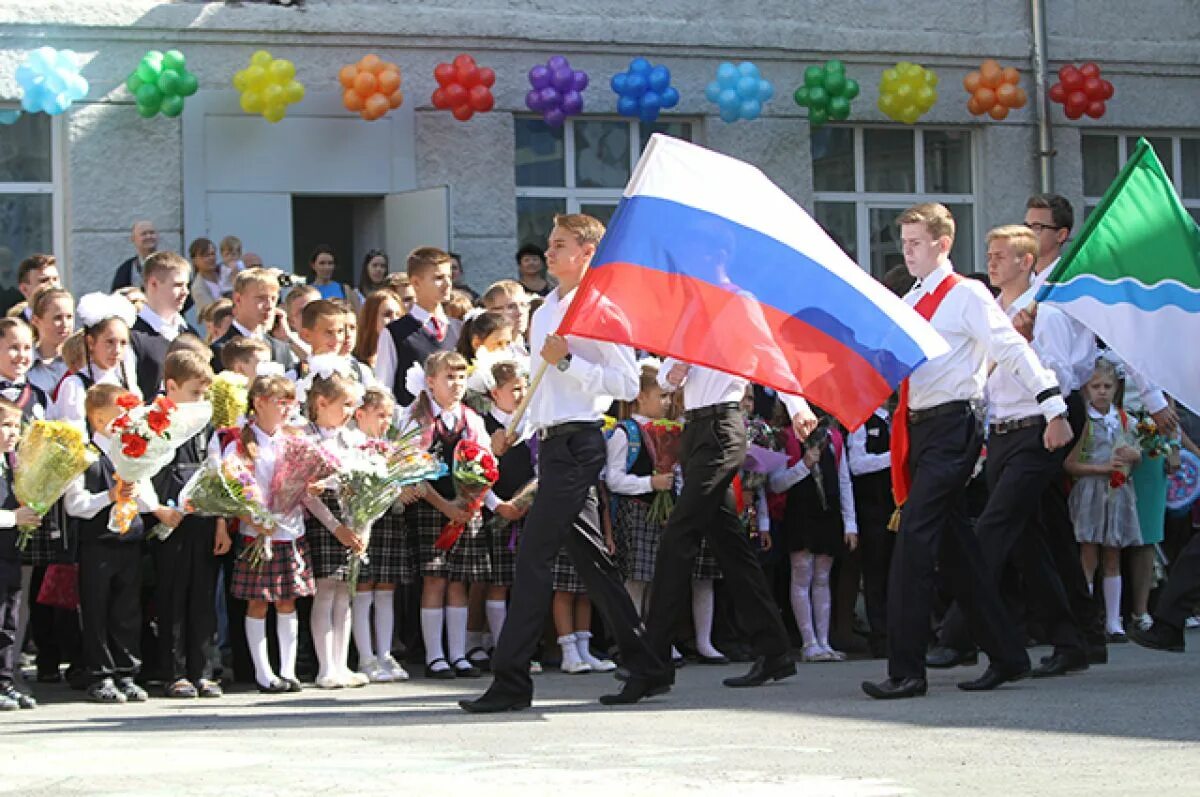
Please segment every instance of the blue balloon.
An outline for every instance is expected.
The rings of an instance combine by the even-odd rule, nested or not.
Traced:
[[[651,111],[656,118],[662,106],[661,97],[657,92],[649,91],[644,94],[640,100],[640,106],[643,114]]]
[[[650,71],[648,80],[651,90],[661,93],[670,85],[670,73],[667,67],[660,65],[655,67]]]
[[[636,73],[648,73],[651,69],[651,64],[645,57],[637,57],[630,62],[630,71]]]
[[[20,117],[22,112],[17,109],[0,109],[0,125],[11,125],[17,122]]]
[[[764,103],[773,97],[774,91],[773,84],[764,78],[759,85],[759,90],[757,99],[762,103]]]
[[[678,104],[680,97],[679,92],[673,86],[669,86],[662,92],[661,97],[662,107],[667,108],[673,108]]]
[[[15,76],[22,90],[21,105],[28,113],[42,112],[52,115],[64,112],[73,102],[86,96],[88,83],[79,73],[79,67],[75,54],[69,50],[57,51],[46,46],[31,52],[16,71]]]
[[[613,90],[618,96],[618,111],[621,115],[641,118],[645,121],[654,121],[662,108],[673,107],[679,102],[679,91],[670,85],[671,74],[669,68],[664,65],[652,66],[647,59],[639,57],[632,60],[627,71],[613,76],[611,83]]]
[[[746,61],[739,64],[738,69],[739,73],[743,76],[750,77],[757,79],[761,76],[758,68],[754,63]]]
[[[626,91],[624,92],[626,96],[639,97],[645,93],[648,86],[648,82],[645,75],[639,72],[629,73],[626,80]]]
[[[624,95],[626,92],[626,87],[628,74],[623,72],[614,75],[611,80],[611,87],[613,91],[619,95]]]
[[[643,108],[638,115],[641,121],[647,123],[651,123],[657,120],[659,114],[657,109],[647,109]]]
[[[621,96],[618,100],[618,113],[623,116],[627,116],[632,117],[638,114],[640,105],[637,100],[629,96]]]
[[[721,84],[717,81],[713,81],[708,84],[706,88],[706,97],[709,102],[715,103],[719,102],[719,98],[721,93]]]
[[[744,99],[740,105],[740,114],[743,119],[749,120],[753,120],[759,117],[762,109],[761,104],[757,99]]]
[[[737,93],[741,98],[747,99],[758,97],[759,83],[755,78],[744,76],[737,82]]]
[[[739,100],[736,90],[730,88],[726,88],[721,91],[717,102],[723,107],[737,107]]]
[[[736,81],[739,75],[737,68],[732,63],[724,62],[719,67],[717,73],[717,78],[723,87],[728,87],[733,85]]]
[[[732,123],[738,121],[740,117],[739,110],[738,108],[728,108],[722,107],[720,111],[720,118],[727,123]]]

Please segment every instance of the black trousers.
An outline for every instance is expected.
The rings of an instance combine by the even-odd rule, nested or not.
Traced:
[[[588,595],[620,649],[623,663],[635,677],[657,678],[666,674],[666,669],[647,644],[641,621],[626,591],[619,570],[605,549],[599,517],[596,485],[607,457],[604,436],[598,429],[589,429],[541,441],[539,453],[539,490],[521,532],[507,618],[493,656],[492,667],[495,677],[491,692],[514,697],[532,696],[533,686],[528,667],[540,640],[550,608],[553,590],[552,565],[560,549],[565,548],[587,590]]]
[[[1024,626],[1019,597],[1001,586],[1006,565],[1012,560],[1022,575],[1027,602],[1058,650],[1073,650],[1083,654],[1085,647],[1082,631],[1070,609],[1065,589],[1056,569],[1045,540],[1048,532],[1039,516],[1037,502],[1029,500],[1029,496],[1038,496],[1049,487],[1060,467],[1052,452],[1046,450],[1043,443],[1045,424],[989,436],[986,472],[989,496],[985,509],[976,521],[975,530],[982,552],[986,575],[1004,594],[1009,610],[1009,619],[1015,629]],[[940,644],[958,650],[968,650],[974,647],[972,630],[960,605],[956,602],[947,613],[940,636]]]
[[[740,410],[730,408],[712,416],[689,421],[684,428],[682,440],[683,488],[660,539],[647,619],[648,639],[657,658],[669,660],[672,628],[690,607],[691,572],[703,538],[707,539],[724,575],[724,586],[734,602],[734,611],[758,656],[777,656],[788,652],[788,637],[751,540],[737,514],[731,487],[733,479],[744,464],[746,452],[745,423]]]
[[[1164,623],[1176,629],[1183,629],[1186,619],[1191,616],[1200,600],[1200,533],[1196,533],[1177,555],[1171,566],[1168,580],[1160,593],[1154,614],[1155,621]]]
[[[887,637],[887,601],[889,572],[897,535],[887,529],[891,514],[883,515],[861,504],[857,514],[859,534],[859,547],[865,608],[871,639],[882,640]]]
[[[215,520],[202,518],[187,518],[166,540],[151,542],[157,576],[155,603],[158,619],[158,650],[161,675],[168,683],[185,678],[192,681],[211,679],[216,627],[216,586],[218,563],[214,554]]]
[[[122,542],[110,540],[82,541],[79,548],[79,582],[84,664],[92,682],[105,678],[133,676],[140,670],[141,614],[140,598],[142,546],[140,542]]]
[[[21,586],[21,565],[19,560],[0,560],[0,683],[13,681],[20,653],[17,649],[16,638],[22,599]]]
[[[966,520],[966,486],[980,452],[982,435],[981,423],[973,411],[965,407],[961,411],[934,417],[910,426],[909,464],[912,480],[895,547],[889,583],[888,632],[889,676],[896,679],[925,677],[925,655],[929,639],[936,570],[955,599],[959,602],[981,645],[995,666],[1013,669],[1028,668],[1028,656],[1002,604],[995,579],[989,577],[979,542]]]

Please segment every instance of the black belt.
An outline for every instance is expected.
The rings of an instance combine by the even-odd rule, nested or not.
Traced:
[[[1001,435],[1022,429],[1036,427],[1044,424],[1044,418],[1038,415],[1003,421],[989,425],[989,433],[993,435]]]
[[[967,411],[978,412],[977,404],[972,401],[959,400],[949,402],[926,409],[908,410],[908,425],[914,425],[938,417],[956,414],[961,414]]]
[[[730,411],[740,410],[741,407],[740,402],[722,402],[695,409],[686,411],[684,414],[685,421],[694,421],[713,417],[724,414]]]
[[[555,438],[574,434],[578,432],[593,430],[599,430],[603,428],[603,421],[570,421],[546,427],[539,431],[538,435],[540,440],[544,441]]]

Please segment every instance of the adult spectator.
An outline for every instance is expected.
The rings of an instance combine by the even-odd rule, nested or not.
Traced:
[[[519,249],[516,255],[516,259],[518,267],[518,280],[527,292],[533,295],[544,297],[552,290],[553,286],[548,277],[548,272],[544,252],[541,248],[533,244],[527,244]]]
[[[124,287],[134,287],[141,288],[143,284],[143,266],[145,259],[157,251],[158,241],[158,235],[153,222],[145,219],[134,222],[131,231],[131,240],[135,248],[136,254],[120,264],[114,276],[110,291],[115,292]]]
[[[357,290],[360,307],[364,304],[366,299],[379,289],[386,287],[390,269],[390,263],[386,253],[378,249],[370,249],[365,255],[360,273]]]
[[[478,302],[479,295],[465,280],[461,255],[454,252],[448,252],[451,259],[452,271],[452,280],[454,289],[461,291],[469,295],[473,304]]]

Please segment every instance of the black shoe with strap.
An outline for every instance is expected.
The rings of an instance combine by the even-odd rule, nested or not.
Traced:
[[[456,678],[455,671],[449,666],[449,662],[445,658],[439,657],[427,663],[424,670],[425,678],[439,680],[452,680]],[[446,664],[446,668],[434,669],[434,666],[440,662]]]
[[[481,677],[481,670],[474,665],[471,661],[466,658],[459,658],[452,663],[453,675],[457,678],[477,678]]]

